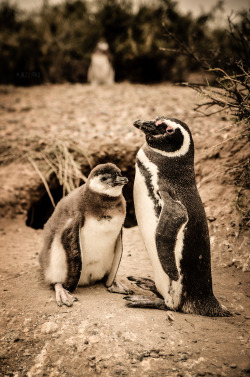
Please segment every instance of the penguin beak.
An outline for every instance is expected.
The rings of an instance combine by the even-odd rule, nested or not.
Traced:
[[[156,126],[154,121],[148,121],[140,120],[136,120],[133,124],[135,127],[141,130],[145,133],[152,134],[154,134],[155,129],[156,131]]]
[[[175,131],[171,126],[167,125],[164,121],[164,119],[160,119],[156,118],[156,120],[152,121],[136,120],[133,124],[135,127],[143,131],[146,135],[151,136],[163,135],[168,134],[173,134]]]
[[[128,179],[125,177],[123,177],[117,176],[115,181],[114,182],[115,185],[124,185],[128,183]]]

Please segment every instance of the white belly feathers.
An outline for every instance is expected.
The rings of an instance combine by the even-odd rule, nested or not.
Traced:
[[[180,303],[182,290],[182,276],[181,273],[178,281],[171,281],[163,269],[159,259],[156,244],[156,230],[158,223],[158,219],[155,212],[154,203],[149,193],[145,178],[138,165],[136,163],[136,172],[134,186],[134,199],[135,209],[138,225],[146,248],[152,263],[155,283],[158,291],[164,298],[167,306],[172,309],[177,309]],[[158,188],[158,170],[156,165],[149,161],[142,149],[138,153],[137,157],[139,160],[151,175],[151,181],[154,186],[154,192],[157,192]],[[175,251],[175,255],[177,267],[180,274],[180,261],[182,257],[183,235],[184,225],[178,233]],[[159,204],[162,205],[162,204],[159,200]]]
[[[116,215],[115,217],[109,218],[111,217],[104,218],[99,220],[93,217],[87,217],[85,220],[84,227],[80,229],[80,243],[82,262],[82,270],[79,282],[79,285],[88,285],[101,279],[110,272],[114,255],[115,244],[123,223],[125,217]]]

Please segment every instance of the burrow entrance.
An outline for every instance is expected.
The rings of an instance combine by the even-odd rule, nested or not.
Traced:
[[[81,171],[87,178],[91,170],[89,161],[91,161],[92,168],[99,164],[110,162],[118,166],[121,170],[123,175],[128,178],[129,182],[124,186],[123,193],[127,203],[127,213],[124,226],[128,228],[137,225],[134,208],[133,199],[133,187],[135,172],[135,159],[140,143],[132,143],[122,142],[119,140],[113,140],[108,143],[96,143],[95,147],[89,147],[88,154],[88,160],[86,159],[81,160],[83,156],[78,156],[78,161],[81,161]],[[54,208],[42,181],[37,188],[33,188],[28,207],[26,222],[27,225],[35,229],[42,229],[53,212]],[[63,195],[63,189],[58,179],[53,172],[47,182],[56,205],[59,202]]]
[[[35,229],[43,229],[44,225],[52,214],[54,209],[48,194],[43,184],[42,184],[37,187],[36,193],[36,197],[33,199],[31,199],[31,203],[28,209],[27,214],[26,221],[26,225]],[[123,174],[129,178],[129,183],[124,187],[123,192],[125,198],[127,203],[127,213],[124,226],[127,228],[137,225],[134,208],[133,199],[133,172]],[[63,188],[57,180],[54,178],[49,182],[48,182],[51,194],[52,194],[55,204],[57,204],[63,196]]]

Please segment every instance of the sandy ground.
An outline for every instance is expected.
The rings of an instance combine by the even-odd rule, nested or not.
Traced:
[[[57,134],[84,139],[85,145],[98,147],[99,140],[116,140],[117,136],[128,143],[141,144],[144,139],[130,125],[137,118],[151,119],[160,114],[179,118],[189,124],[195,140],[197,181],[209,222],[212,250],[212,265],[214,290],[218,299],[231,310],[233,316],[228,318],[212,318],[153,310],[127,308],[121,295],[109,293],[102,285],[76,289],[75,294],[79,300],[73,307],[57,307],[53,291],[48,288],[42,278],[38,263],[38,256],[42,243],[42,231],[25,226],[26,213],[29,199],[29,189],[33,190],[39,178],[27,162],[21,161],[0,167],[1,186],[0,199],[2,214],[0,229],[1,284],[0,361],[0,376],[29,376],[128,376],[172,377],[215,376],[246,376],[250,374],[249,351],[249,321],[250,317],[249,290],[249,269],[247,261],[247,242],[245,234],[239,236],[238,218],[233,203],[235,187],[226,181],[225,166],[228,161],[228,154],[222,147],[207,149],[231,136],[234,131],[214,132],[228,124],[228,117],[217,115],[211,118],[195,118],[192,109],[199,99],[191,90],[165,85],[145,86],[126,83],[104,88],[93,88],[87,85],[63,85],[28,88],[1,88],[0,114],[1,120],[0,136],[8,140],[22,140],[25,136],[53,137]],[[121,281],[136,292],[141,293],[126,277],[130,275],[152,277],[152,270],[137,227],[124,229],[124,253],[118,276]],[[241,148],[242,160],[246,149]],[[232,144],[230,148],[235,151],[236,145]]]

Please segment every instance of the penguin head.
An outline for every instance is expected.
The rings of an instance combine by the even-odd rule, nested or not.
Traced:
[[[123,186],[128,183],[128,179],[122,176],[120,169],[115,165],[111,163],[107,163],[105,164],[101,164],[96,166],[91,172],[88,178],[88,184],[90,189],[95,192],[113,197],[121,195]]]
[[[148,145],[156,152],[161,154],[167,157],[179,157],[185,155],[189,152],[193,153],[193,142],[191,133],[187,125],[179,120],[174,118],[169,118],[162,116],[152,121],[136,120],[133,125],[144,132],[146,136],[146,140]]]

